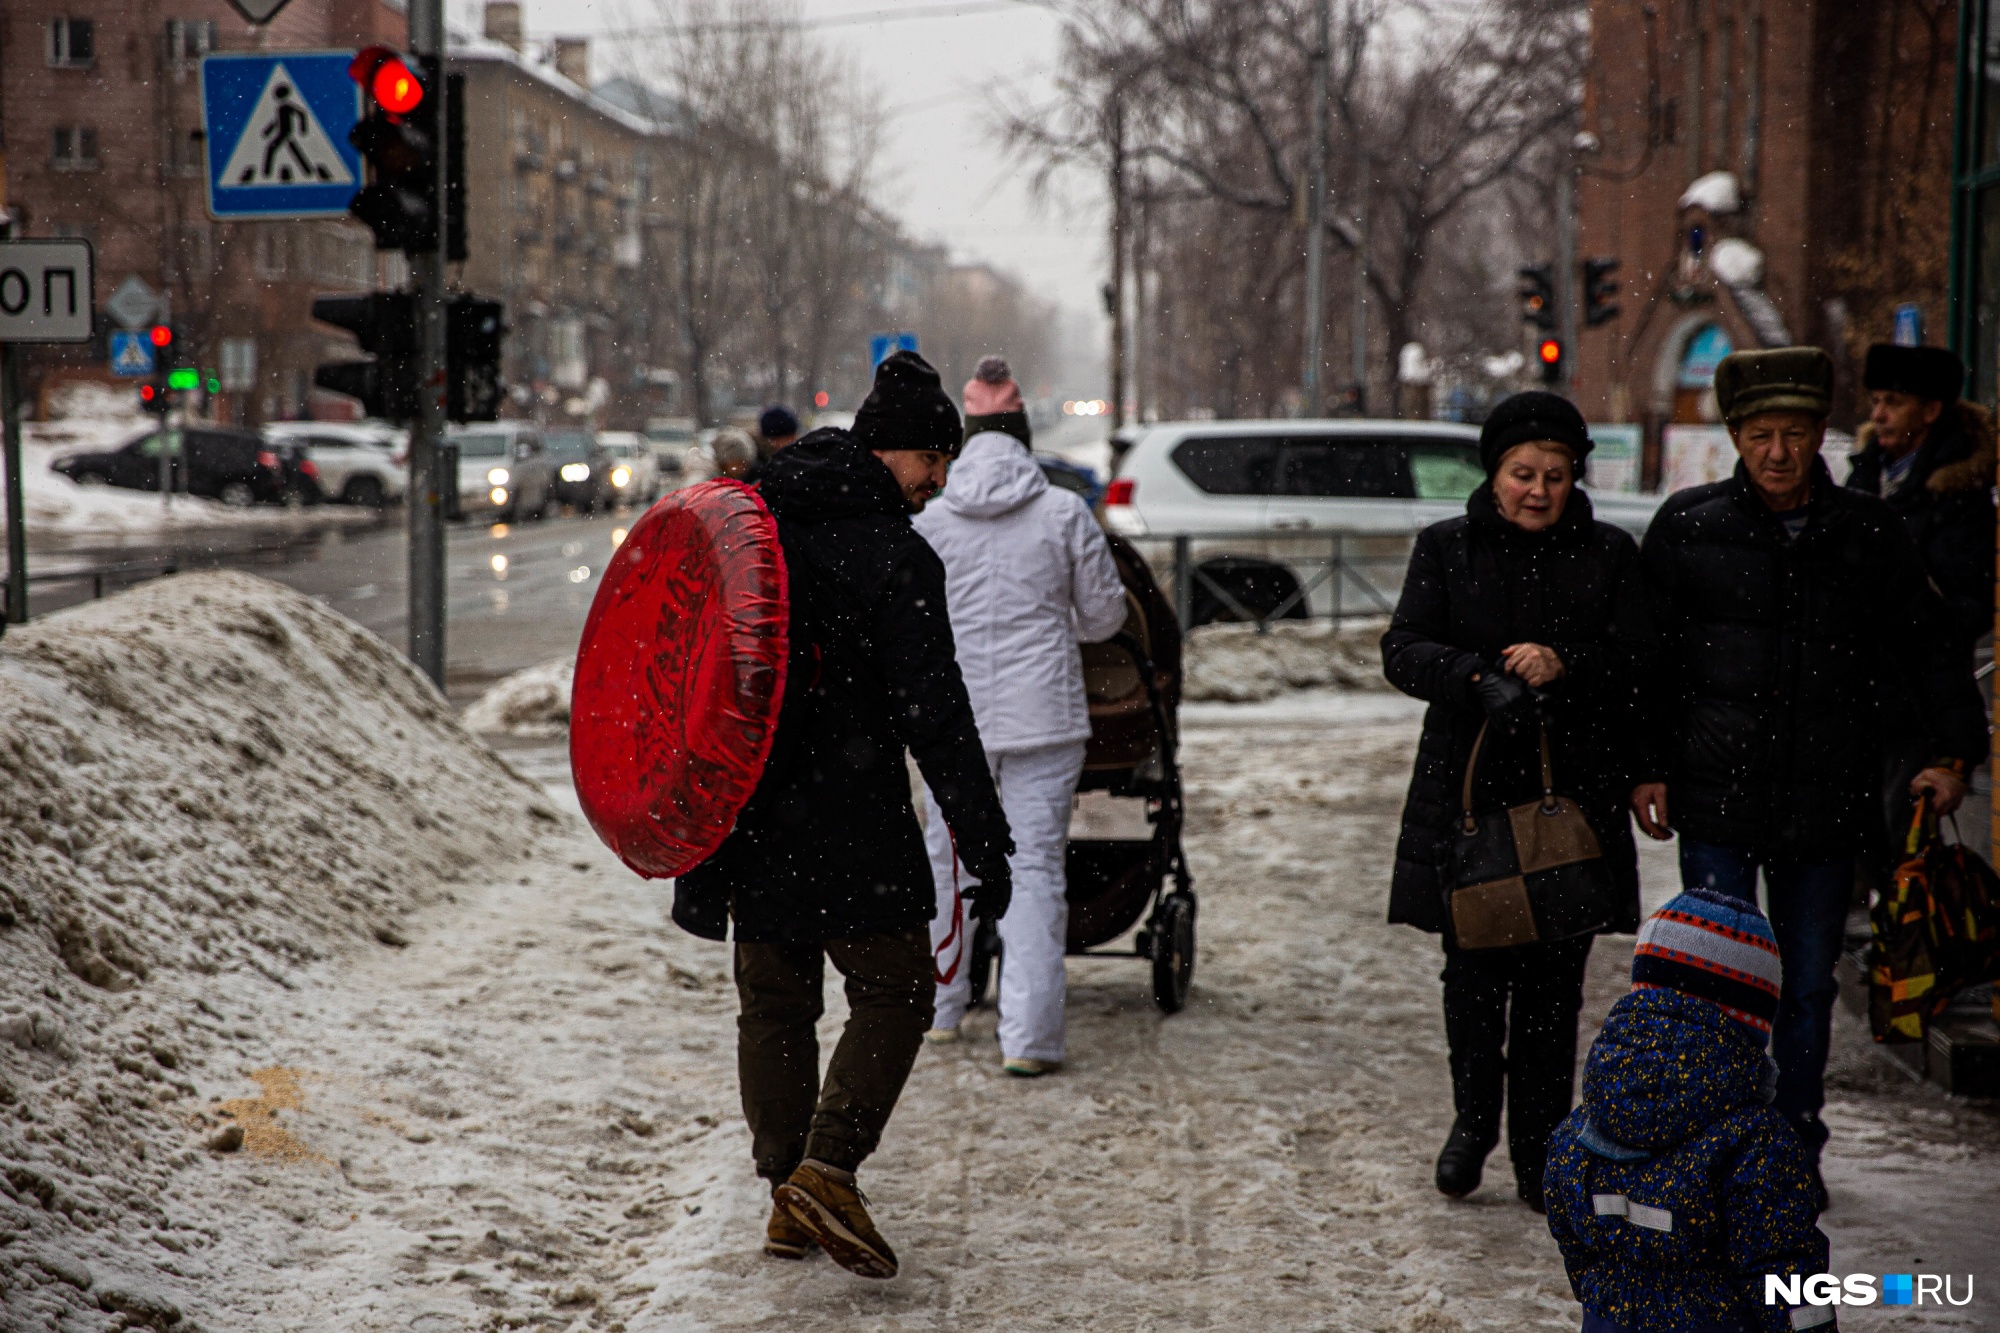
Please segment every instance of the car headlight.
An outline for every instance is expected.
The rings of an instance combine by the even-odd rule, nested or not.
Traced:
[[[562,466],[559,475],[563,481],[575,483],[589,480],[590,470],[588,464],[578,463],[570,463]]]
[[[628,485],[633,477],[629,468],[621,466],[613,470],[611,474],[611,480],[614,486],[622,488]]]
[[[495,487],[490,493],[490,501],[497,506],[504,506],[508,498],[508,493],[504,487]]]
[[[510,480],[510,473],[508,469],[503,467],[494,467],[487,473],[486,479],[491,487],[504,487]]]

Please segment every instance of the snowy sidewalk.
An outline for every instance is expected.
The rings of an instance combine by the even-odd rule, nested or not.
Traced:
[[[188,1208],[230,1220],[200,1257],[205,1308],[189,1310],[209,1330],[762,1329],[1384,1330],[1575,1329],[1578,1316],[1545,1225],[1514,1200],[1503,1149],[1472,1201],[1444,1201],[1430,1186],[1431,1160],[1450,1122],[1433,940],[1382,925],[1385,881],[1419,710],[1397,696],[1290,696],[1258,706],[1191,705],[1185,712],[1191,852],[1202,898],[1201,951],[1190,1008],[1169,1019],[1153,1010],[1141,964],[1073,960],[1069,1070],[1032,1084],[1003,1078],[989,1010],[969,1018],[967,1045],[925,1052],[865,1183],[905,1268],[897,1282],[864,1284],[819,1259],[785,1265],[758,1253],[765,1210],[736,1104],[733,996],[725,948],[686,937],[667,923],[665,889],[632,878],[577,824],[519,872],[468,878],[403,926],[407,948],[365,951],[299,974],[297,988],[243,1013],[242,1079],[203,1082],[270,1134],[178,1175]],[[1843,1016],[1834,1122],[1835,1271],[1908,1271],[1901,1233],[1948,1180],[1960,1256],[2000,1234],[2000,1137],[1992,1117],[1903,1082],[1882,1080]],[[1953,1321],[1912,1311],[1842,1313],[1847,1328],[1992,1328],[1995,1295]],[[1622,991],[1629,941],[1604,942],[1592,964],[1587,1025]],[[560,743],[509,755],[573,810]],[[1670,893],[1671,853],[1648,850],[1649,902]],[[1917,1252],[1938,1270],[1956,1255]]]

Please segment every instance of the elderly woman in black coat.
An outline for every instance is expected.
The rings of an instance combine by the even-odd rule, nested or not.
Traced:
[[[1577,1017],[1592,934],[1483,949],[1460,948],[1446,900],[1454,882],[1452,844],[1474,740],[1488,722],[1473,794],[1479,810],[1511,807],[1540,797],[1539,720],[1545,718],[1556,790],[1578,803],[1601,848],[1610,887],[1601,890],[1607,929],[1632,932],[1638,925],[1637,859],[1625,806],[1637,769],[1637,677],[1651,633],[1636,544],[1627,533],[1596,520],[1576,478],[1592,444],[1578,410],[1557,395],[1531,391],[1504,400],[1483,427],[1480,449],[1488,480],[1469,497],[1466,515],[1433,524],[1417,537],[1399,607],[1382,644],[1386,676],[1400,691],[1429,702],[1396,850],[1389,919],[1442,935],[1444,1008],[1457,1120],[1436,1165],[1436,1187],[1457,1198],[1476,1190],[1506,1108],[1509,1148],[1520,1198],[1540,1212],[1547,1139],[1571,1108]]]

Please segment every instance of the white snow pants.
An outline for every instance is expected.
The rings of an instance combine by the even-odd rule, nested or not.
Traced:
[[[1065,853],[1072,802],[1082,768],[1086,743],[1078,742],[987,756],[1016,849],[1009,861],[1014,880],[1011,905],[998,924],[1005,955],[1000,976],[998,1034],[1003,1057],[1056,1061],[1064,1059],[1067,918]],[[954,1028],[961,1022],[970,998],[970,942],[974,924],[962,896],[966,887],[977,882],[955,859],[948,830],[934,798],[927,795],[926,839],[938,895],[938,911],[931,928],[938,983],[934,1027]]]

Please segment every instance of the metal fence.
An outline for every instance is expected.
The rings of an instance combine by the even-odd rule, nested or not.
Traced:
[[[1255,624],[1261,633],[1280,620],[1323,618],[1335,620],[1389,615],[1396,607],[1413,540],[1411,535],[1313,529],[1293,531],[1264,529],[1249,531],[1153,534],[1125,537],[1142,554],[1173,604],[1183,630],[1195,624],[1198,600],[1210,600],[1204,620],[1226,619]],[[1247,597],[1243,573],[1254,566],[1283,568],[1296,584],[1267,598]]]

